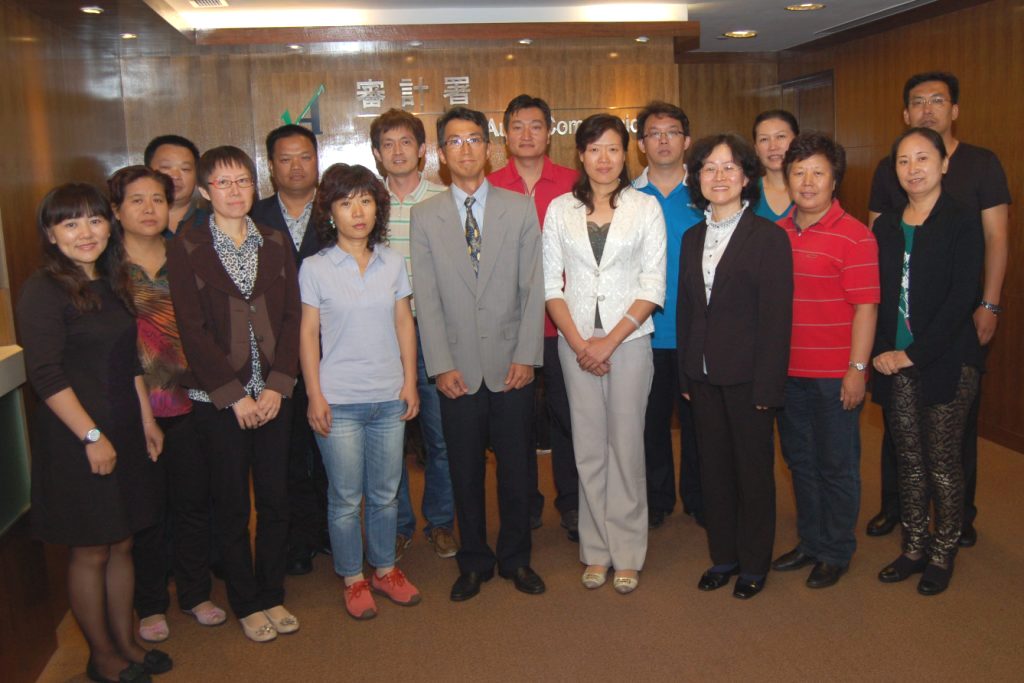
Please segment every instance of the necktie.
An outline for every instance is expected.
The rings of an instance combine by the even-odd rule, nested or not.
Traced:
[[[481,235],[478,223],[473,214],[472,207],[476,200],[471,196],[464,201],[466,210],[465,234],[467,245],[467,249],[475,275],[478,275],[481,250]]]

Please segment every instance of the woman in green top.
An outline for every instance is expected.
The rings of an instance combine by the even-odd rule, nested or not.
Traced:
[[[961,205],[942,191],[942,177],[949,163],[941,136],[927,128],[911,128],[897,139],[891,154],[899,180],[909,199],[903,210],[881,215],[873,227],[878,242],[881,296],[873,355],[873,399],[884,405],[886,421],[897,451],[903,534],[902,555],[880,572],[879,579],[887,583],[902,581],[915,573],[924,572],[917,591],[930,596],[944,591],[950,580],[962,522],[964,481],[959,452],[967,413],[976,393],[983,356],[971,317],[978,301],[983,259],[983,236],[978,213]],[[935,508],[935,532],[930,534],[929,505]]]
[[[755,214],[775,223],[789,213],[793,206],[783,168],[783,161],[790,144],[801,133],[795,116],[787,110],[769,110],[760,113],[755,119],[752,131],[754,146],[758,157],[765,170],[764,176],[758,179],[760,194],[757,204],[753,207]]]

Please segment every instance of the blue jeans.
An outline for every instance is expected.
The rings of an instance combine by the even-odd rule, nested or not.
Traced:
[[[362,532],[360,522],[360,504],[365,494],[365,519],[368,561],[374,567],[388,567],[394,565],[398,485],[401,477],[404,429],[405,423],[400,419],[407,407],[403,400],[374,403],[331,405],[332,425],[328,436],[316,436],[328,478],[328,523],[335,572],[344,577],[359,575],[363,569]]]
[[[425,529],[428,536],[432,529],[438,527],[452,530],[454,522],[453,494],[448,461],[448,454],[441,423],[440,402],[436,386],[428,382],[421,345],[417,337],[417,386],[420,399],[419,421],[424,443],[426,459],[424,488],[421,511],[427,523]],[[416,529],[416,517],[411,502],[408,484],[408,474],[403,459],[401,480],[398,492],[398,517],[397,532],[411,539]]]
[[[779,430],[783,456],[791,470],[797,509],[797,525],[801,550],[823,562],[844,567],[849,564],[856,546],[855,532],[860,500],[860,443],[859,420],[861,405],[849,411],[843,409],[840,397],[841,379],[788,377],[785,387],[785,406],[779,417]]]

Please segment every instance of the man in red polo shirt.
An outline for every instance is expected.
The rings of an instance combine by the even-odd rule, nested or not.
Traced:
[[[550,106],[542,99],[522,94],[510,100],[504,114],[504,127],[510,161],[506,166],[488,176],[488,182],[497,187],[530,195],[534,200],[542,228],[548,206],[555,197],[570,192],[578,176],[576,171],[553,163],[546,153],[550,141],[552,120]],[[543,384],[547,410],[550,421],[550,439],[553,471],[557,495],[555,505],[561,516],[561,522],[571,541],[578,541],[578,479],[572,442],[569,406],[557,350],[557,331],[550,319],[545,316]],[[533,493],[530,507],[532,528],[540,528],[544,499],[537,486],[537,463],[535,454],[531,457],[530,473],[533,483]]]

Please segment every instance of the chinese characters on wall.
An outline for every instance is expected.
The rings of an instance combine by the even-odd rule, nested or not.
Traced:
[[[355,95],[363,110],[380,109],[390,105],[384,80],[367,79],[356,81]],[[418,108],[422,110],[425,106],[425,95],[431,88],[424,82],[424,78],[420,77],[415,81],[411,78],[400,78],[398,85],[400,108],[408,110]],[[442,94],[449,106],[468,106],[470,102],[470,78],[466,76],[445,76]]]

